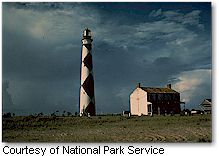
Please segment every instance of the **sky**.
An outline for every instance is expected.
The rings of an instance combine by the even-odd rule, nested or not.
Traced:
[[[93,36],[93,64],[96,110],[98,114],[116,113],[120,113],[124,110],[129,110],[129,97],[139,82],[143,87],[165,87],[168,83],[172,83],[172,88],[180,93],[182,101],[186,103],[186,108],[193,109],[191,108],[200,109],[199,104],[206,98],[212,98],[212,44],[211,3],[200,3],[196,2],[190,3],[185,2],[181,3],[111,3],[87,3],[83,2],[77,3],[8,3],[4,2],[2,6],[2,62],[3,104],[3,112],[13,112],[18,115],[28,115],[41,112],[45,114],[49,114],[57,110],[61,111],[66,111],[74,113],[79,111],[80,74],[81,54],[81,46],[82,33],[85,28],[89,28],[92,32]]]

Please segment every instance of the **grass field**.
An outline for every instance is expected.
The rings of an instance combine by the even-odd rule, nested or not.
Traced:
[[[212,142],[212,124],[211,115],[180,116],[176,115],[174,116],[157,116],[149,117],[145,116],[139,117],[135,116],[131,117],[113,116],[97,116],[89,118],[85,117],[21,117],[3,118],[3,142]]]

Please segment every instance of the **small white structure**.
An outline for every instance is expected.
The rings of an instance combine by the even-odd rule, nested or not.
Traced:
[[[130,117],[131,115],[130,111],[122,111],[122,116],[126,116]]]

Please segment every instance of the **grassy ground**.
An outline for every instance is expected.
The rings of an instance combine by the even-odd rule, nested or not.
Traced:
[[[174,116],[159,116],[149,117],[145,116],[141,117],[130,117],[132,118],[117,116],[97,116],[89,118],[85,117],[21,117],[3,118],[3,142],[212,142],[212,126],[211,115],[180,116],[176,115]]]

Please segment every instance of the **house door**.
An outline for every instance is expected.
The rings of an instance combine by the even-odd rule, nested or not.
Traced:
[[[148,110],[148,115],[152,115],[152,104],[148,104],[147,108]]]

